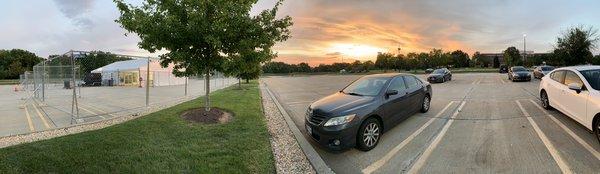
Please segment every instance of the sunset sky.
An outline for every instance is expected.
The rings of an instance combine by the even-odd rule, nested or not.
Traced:
[[[546,52],[552,49],[558,35],[570,26],[585,25],[600,28],[600,1],[585,0],[559,1],[532,0],[528,1],[507,0],[489,1],[464,0],[452,1],[409,0],[405,1],[393,0],[286,0],[280,10],[280,16],[287,15],[293,17],[292,38],[275,46],[279,56],[276,60],[291,63],[307,62],[312,65],[342,61],[363,60],[373,60],[378,52],[388,52],[397,53],[399,47],[401,53],[427,51],[433,48],[441,48],[448,51],[460,49],[471,54],[476,51],[485,52],[499,52],[510,46],[523,47],[523,34],[527,34],[527,50],[538,52]],[[123,54],[152,55],[138,48],[136,44],[140,39],[134,35],[124,36],[125,31],[114,21],[119,15],[113,2],[109,0],[43,0],[35,1],[5,0],[0,3],[0,49],[19,48],[29,50],[43,57],[53,54],[59,54],[71,50],[100,50]],[[262,9],[272,7],[276,0],[261,0],[254,6],[253,15]],[[134,0],[134,4],[140,1]]]

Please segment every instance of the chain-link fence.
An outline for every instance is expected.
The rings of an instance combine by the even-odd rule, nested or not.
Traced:
[[[40,116],[44,122],[48,122],[45,127],[65,127],[70,125],[97,121],[141,112],[150,108],[170,106],[204,95],[204,75],[189,77],[177,77],[172,74],[173,64],[163,68],[157,58],[110,54],[98,52],[71,51],[61,55],[52,57],[34,66],[33,72],[26,73],[21,76],[21,88],[28,92],[28,96],[23,102],[22,106],[29,116],[28,108],[33,108]],[[238,82],[235,78],[227,77],[218,72],[211,73],[210,86],[211,91],[222,89]]]

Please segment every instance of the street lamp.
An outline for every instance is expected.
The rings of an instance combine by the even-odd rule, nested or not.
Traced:
[[[526,36],[528,35],[524,34],[523,35],[524,44],[523,59],[524,63],[528,62],[527,61],[526,54]]]

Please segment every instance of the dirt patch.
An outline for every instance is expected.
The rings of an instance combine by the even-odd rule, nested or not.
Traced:
[[[229,122],[232,118],[233,114],[223,109],[212,107],[211,106],[210,111],[206,111],[204,107],[200,107],[202,108],[197,108],[186,111],[182,114],[181,115],[182,118],[190,122],[199,123],[211,124],[215,124],[217,123],[221,124]]]

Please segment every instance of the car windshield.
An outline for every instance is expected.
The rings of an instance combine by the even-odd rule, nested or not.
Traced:
[[[355,81],[342,90],[343,93],[351,95],[368,96],[374,96],[378,94],[381,90],[386,82],[391,78],[387,77],[364,77]]]
[[[436,69],[435,72],[434,70],[432,74],[444,74],[445,71],[442,69]]]
[[[600,90],[600,69],[595,69],[597,70],[590,70],[580,71],[580,72],[585,78],[592,88],[596,90]]]
[[[544,67],[541,67],[541,70],[544,71],[551,71],[555,68],[554,67],[548,66]]]
[[[523,67],[514,67],[512,68],[514,72],[524,71],[528,71]]]

